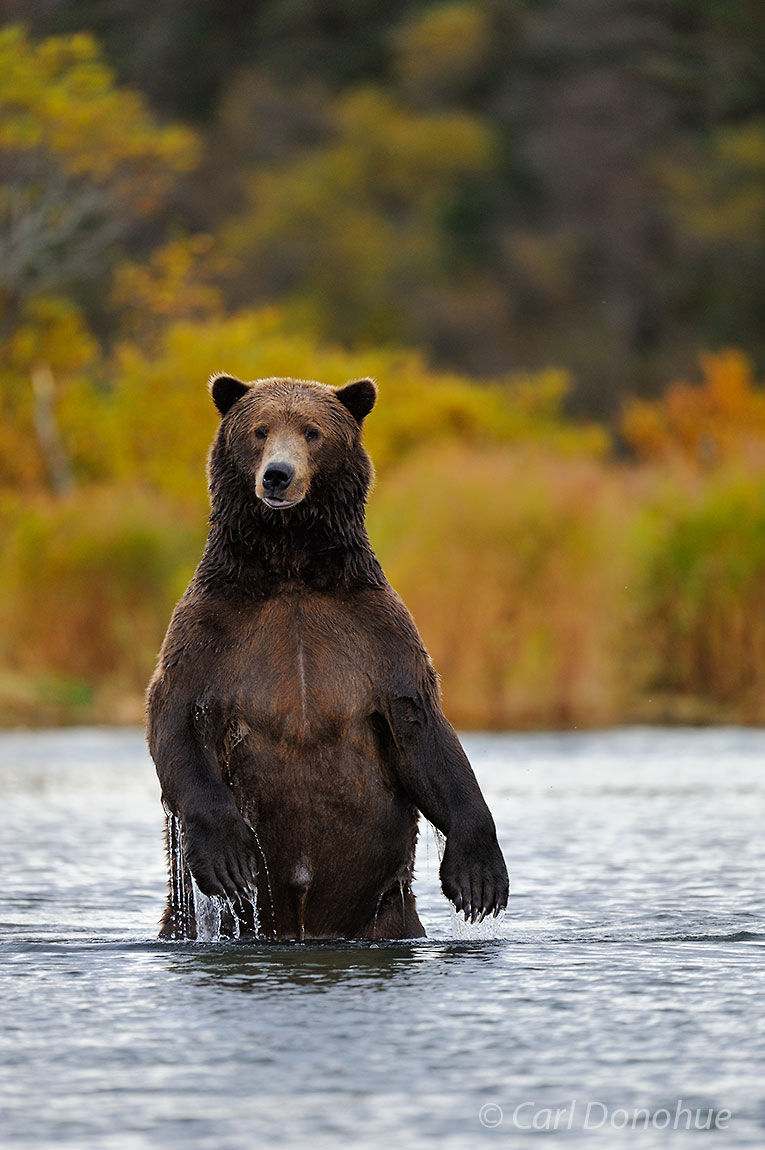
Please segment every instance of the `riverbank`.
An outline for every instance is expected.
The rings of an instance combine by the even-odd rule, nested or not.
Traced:
[[[5,674],[0,674],[0,730],[65,728],[90,726],[127,728],[143,726],[145,705],[143,692],[126,690],[122,692],[109,685],[94,692],[89,684],[50,676],[38,677]],[[550,731],[597,730],[636,726],[689,727],[764,726],[765,720],[741,714],[741,709],[733,705],[713,707],[706,699],[692,696],[654,695],[635,700],[631,707],[605,723],[576,721],[544,724],[525,723],[519,718],[512,729],[519,731]],[[465,720],[470,713],[458,703],[447,708],[453,725],[461,730],[502,731],[502,726],[470,726]]]

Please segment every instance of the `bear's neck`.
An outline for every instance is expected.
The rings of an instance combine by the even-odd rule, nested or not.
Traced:
[[[222,498],[214,491],[210,521],[210,532],[197,576],[205,582],[227,582],[259,598],[274,596],[290,585],[298,584],[311,589],[329,591],[338,588],[351,590],[384,585],[385,577],[370,545],[364,519],[364,493],[333,488],[284,511],[269,508],[259,500],[252,501],[234,490]]]

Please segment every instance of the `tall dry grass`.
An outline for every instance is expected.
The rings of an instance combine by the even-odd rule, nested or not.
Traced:
[[[143,691],[171,610],[189,576],[203,533],[203,525],[145,493],[128,488],[87,489],[57,501],[42,498],[22,503],[4,502],[1,518],[4,544],[0,560],[0,720],[53,722],[101,716],[141,720]]]
[[[632,613],[630,585],[634,585],[636,559],[631,537],[635,501],[626,475],[595,460],[557,458],[532,450],[490,449],[479,451],[452,449],[421,452],[404,466],[373,496],[370,518],[371,533],[390,578],[412,610],[442,678],[446,709],[454,722],[463,727],[519,727],[593,725],[618,721],[629,708],[636,685],[624,649]]]
[[[653,526],[644,550],[641,600],[646,691],[674,701],[675,713],[696,720],[765,721],[765,475],[728,469],[706,477],[680,474],[658,485],[646,513]]]
[[[468,728],[580,727],[632,721],[765,721],[765,476],[732,472],[704,474],[619,466],[592,458],[556,456],[538,448],[448,445],[420,448],[382,476],[369,504],[370,533],[389,577],[413,612],[442,678],[446,709],[455,724]],[[198,559],[205,531],[204,512],[134,487],[90,488],[56,501],[46,498],[0,502],[0,722],[141,721],[143,692],[171,611]]]

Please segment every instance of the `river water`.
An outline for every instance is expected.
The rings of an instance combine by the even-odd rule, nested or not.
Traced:
[[[158,943],[155,928],[164,900],[163,818],[157,784],[140,731],[87,730],[0,734],[1,881],[0,996],[4,1022],[0,1055],[0,1146],[42,1148],[252,1150],[260,1146],[539,1147],[552,1137],[566,1147],[765,1146],[765,731],[637,729],[595,734],[470,736],[463,740],[495,817],[512,876],[512,899],[504,920],[467,928],[437,890],[437,847],[431,832],[421,836],[416,892],[428,940],[394,945],[276,945]]]

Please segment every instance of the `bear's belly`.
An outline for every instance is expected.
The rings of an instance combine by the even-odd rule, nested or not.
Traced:
[[[219,698],[214,709],[223,724],[223,736],[216,739],[223,775],[235,796],[239,808],[256,832],[263,855],[258,884],[258,907],[262,928],[280,938],[354,937],[373,921],[381,898],[400,882],[407,885],[411,875],[418,814],[389,774],[374,729],[375,699],[369,659],[358,643],[329,651],[326,644],[284,625],[276,647],[251,651],[244,674],[240,669],[229,697]]]
[[[262,854],[258,886],[259,919],[267,932],[282,938],[354,937],[372,920],[381,897],[399,882],[407,884],[411,876],[418,815],[404,795],[388,783],[372,742],[349,735],[344,741],[293,745],[274,743],[254,733],[244,739],[227,763],[228,780],[240,809],[256,833]]]

